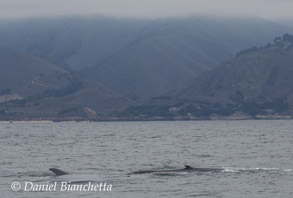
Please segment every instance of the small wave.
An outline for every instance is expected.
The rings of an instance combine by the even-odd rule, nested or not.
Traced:
[[[241,168],[227,167],[223,167],[223,172],[255,172],[260,171],[258,172],[265,171],[280,171],[289,172],[293,170],[291,169],[283,169],[275,168],[261,167],[257,167]]]
[[[26,177],[24,176],[33,177],[43,177],[52,176],[52,173],[45,171],[47,172],[43,171],[40,172],[36,171],[26,171],[28,172],[18,173],[18,176],[22,177],[22,176]]]
[[[154,139],[164,137],[160,135],[156,135],[158,136],[153,136],[150,138]]]
[[[198,155],[198,157],[205,158],[212,157],[212,155],[204,154],[202,155]]]
[[[221,172],[234,172],[232,173],[236,172],[240,172],[238,170],[228,167],[223,167],[224,170]]]
[[[90,180],[87,180],[83,181],[70,181],[71,184],[85,184],[90,182],[95,183],[95,181]]]
[[[276,170],[280,170],[282,169],[274,168],[256,168],[256,170],[269,170],[267,171],[273,170],[271,171]]]
[[[38,172],[28,171],[30,172],[25,172],[13,174],[1,175],[1,177],[5,177],[9,178],[10,177],[14,178],[29,177],[43,177],[52,176],[52,174],[48,172]]]
[[[0,163],[0,165],[10,165],[14,163],[12,162],[8,162],[4,161]]]

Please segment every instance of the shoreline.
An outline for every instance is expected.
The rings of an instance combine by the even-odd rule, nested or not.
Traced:
[[[88,118],[76,117],[54,118],[37,118],[9,119],[1,120],[0,118],[0,124],[15,123],[41,123],[64,122],[130,122],[134,122],[138,121],[138,122],[161,121],[218,121],[223,120],[221,121],[254,120],[292,120],[293,118],[292,116],[286,115],[275,115],[265,116],[261,115],[263,116],[227,116],[229,117],[223,116],[214,116],[202,118],[190,117],[173,117],[169,118],[163,117],[124,117],[125,118],[117,117],[102,117]]]
[[[6,121],[0,120],[0,124],[15,123],[50,123],[54,121],[51,120],[12,120]]]

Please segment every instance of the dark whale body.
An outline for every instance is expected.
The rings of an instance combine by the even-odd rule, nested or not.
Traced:
[[[186,165],[185,168],[181,169],[169,169],[153,170],[146,170],[136,171],[129,174],[140,174],[157,173],[167,173],[184,172],[221,172],[225,169],[221,168],[196,168]]]
[[[50,168],[49,170],[53,172],[58,176],[65,175],[69,174],[68,173],[56,168]]]
[[[140,174],[157,173],[168,173],[185,172],[221,172],[225,169],[221,168],[195,168],[188,165],[186,165],[185,168],[181,169],[167,169],[149,170],[142,170],[133,172],[128,174],[128,175],[135,174]],[[68,173],[59,169],[55,168],[50,168],[49,170],[53,172],[58,176],[64,175],[68,175]]]

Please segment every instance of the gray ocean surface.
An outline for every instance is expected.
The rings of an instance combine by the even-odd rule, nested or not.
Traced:
[[[71,122],[49,123],[0,123],[0,178],[0,198],[6,198],[91,197],[124,197],[128,198],[163,197],[169,198],[176,197],[182,197],[265,198],[293,198],[293,120],[253,120],[251,121],[202,121],[158,122]],[[92,183],[105,183],[112,186],[111,191],[61,191],[58,186],[57,190],[53,191],[44,190],[39,192],[25,191],[24,186],[27,181],[36,184],[51,184],[65,182],[81,185]],[[223,172],[206,172],[154,173],[134,175],[129,175],[132,171],[145,170],[170,169],[184,168],[184,164],[196,167],[211,167],[224,168]],[[67,171],[70,175],[56,176],[47,169],[53,167]],[[18,182],[21,186],[19,191],[12,191],[11,186],[12,182]]]

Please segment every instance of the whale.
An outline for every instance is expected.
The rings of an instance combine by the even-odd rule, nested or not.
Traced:
[[[55,168],[50,168],[49,170],[56,174],[57,176],[68,175],[68,173],[62,170]]]
[[[204,168],[192,167],[188,165],[185,165],[185,167],[181,169],[167,169],[149,170],[141,170],[130,173],[129,174],[129,175],[136,174],[141,174],[158,173],[168,173],[185,172],[221,172],[225,170],[222,168]]]
[[[128,175],[142,174],[159,173],[168,173],[185,172],[221,172],[225,170],[226,169],[220,168],[201,168],[189,166],[190,165],[185,165],[185,167],[180,169],[165,169],[147,170],[141,170],[129,173]],[[57,168],[50,168],[49,170],[56,174],[58,176],[67,175],[70,174],[66,172]]]

